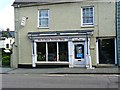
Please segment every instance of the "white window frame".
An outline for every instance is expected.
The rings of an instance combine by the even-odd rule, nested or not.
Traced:
[[[49,9],[39,9],[38,12],[38,28],[49,28]],[[40,17],[41,19],[40,15],[40,11],[42,11],[43,10],[47,10],[48,12],[48,17],[41,17],[43,18],[47,18],[48,20],[48,26],[45,27],[41,26],[40,25]]]
[[[86,7],[81,7],[81,27],[93,27],[94,25],[94,6],[84,6]],[[93,23],[83,23],[83,9],[86,8],[93,8]]]
[[[37,61],[37,51],[36,53],[37,49],[36,51],[37,44],[35,43],[39,42],[42,42],[40,41],[35,40],[34,43],[35,41],[34,49],[34,53],[35,51],[36,57],[35,61],[36,63],[40,63],[47,62],[45,63],[49,62],[47,63],[54,62],[52,63],[58,62],[62,63],[67,62],[69,62],[69,58],[68,57],[68,61],[60,61],[59,57],[60,59],[59,52],[59,47],[58,43],[61,42],[65,42],[67,41],[63,41],[55,42],[57,46],[57,61],[49,61],[48,58],[48,42],[52,42],[54,41],[49,41],[45,42],[46,44],[46,60],[44,61]],[[68,50],[68,52],[69,52],[69,51]]]
[[[99,64],[100,64],[99,61],[100,61],[99,58],[99,50],[98,39],[96,39],[96,63]],[[116,52],[117,48],[116,43],[116,38],[114,38],[115,51],[115,55],[114,59],[115,57],[115,62],[113,63],[118,64],[117,59],[117,50]]]

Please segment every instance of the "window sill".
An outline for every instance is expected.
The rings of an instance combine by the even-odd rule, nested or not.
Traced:
[[[49,29],[49,27],[38,27],[38,29]]]
[[[94,25],[81,25],[81,28],[94,28]]]
[[[66,61],[62,62],[59,61],[55,62],[56,61],[51,62],[43,61],[44,62],[37,61],[36,64],[55,64],[53,65],[58,64],[65,64],[65,65],[70,63]]]

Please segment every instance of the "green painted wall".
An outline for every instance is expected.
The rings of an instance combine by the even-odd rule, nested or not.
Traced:
[[[118,2],[117,3],[117,45],[118,47],[117,46],[118,50],[118,64],[120,67],[120,1]]]

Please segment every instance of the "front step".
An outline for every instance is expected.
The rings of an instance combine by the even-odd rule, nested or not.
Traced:
[[[119,67],[117,65],[113,64],[99,64],[94,67],[99,68],[114,68]]]

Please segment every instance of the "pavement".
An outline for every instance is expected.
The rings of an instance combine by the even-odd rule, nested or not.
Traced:
[[[98,68],[93,69],[81,68],[16,68],[4,67],[0,67],[0,74],[120,74],[120,69],[117,67],[112,67]]]

